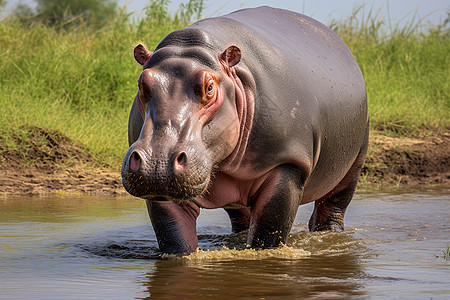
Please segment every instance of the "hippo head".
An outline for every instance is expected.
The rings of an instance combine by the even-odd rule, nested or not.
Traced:
[[[139,137],[130,147],[124,159],[122,169],[123,185],[130,194],[147,199],[164,199],[176,201],[186,201],[202,194],[208,189],[215,167],[233,152],[239,140],[240,123],[235,100],[236,88],[230,72],[240,60],[240,50],[234,46],[228,47],[225,51],[213,54],[197,47],[161,47],[153,53],[140,44],[134,50],[135,59],[144,67],[138,81],[139,89],[135,101],[143,121]]]

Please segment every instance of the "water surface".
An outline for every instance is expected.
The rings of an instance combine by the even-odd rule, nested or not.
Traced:
[[[200,251],[186,258],[162,258],[143,201],[130,197],[57,197],[42,198],[8,197],[0,199],[0,299],[7,299],[212,299],[301,299],[375,299],[379,298],[414,299],[450,299],[450,262],[443,258],[443,252],[450,243],[450,201],[448,190],[438,190],[389,193],[359,193],[349,206],[345,221],[347,231],[340,233],[308,233],[307,224],[313,205],[301,206],[287,244],[284,248],[263,252],[243,249],[245,234],[231,235],[231,227],[224,210],[202,210],[198,225]]]

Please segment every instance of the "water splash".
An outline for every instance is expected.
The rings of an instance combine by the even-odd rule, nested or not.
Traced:
[[[219,260],[250,260],[279,259],[283,259],[296,260],[311,256],[311,252],[296,248],[290,247],[282,244],[280,247],[272,249],[253,249],[249,248],[241,250],[235,249],[237,248],[230,249],[223,245],[220,249],[206,250],[198,249],[194,252],[180,258],[187,261]],[[168,254],[165,254],[161,257],[166,259],[179,258],[180,256]]]

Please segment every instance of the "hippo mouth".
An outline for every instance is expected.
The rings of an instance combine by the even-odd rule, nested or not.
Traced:
[[[158,189],[151,189],[148,194],[142,195],[137,197],[152,201],[154,200],[163,201],[170,201],[178,203],[183,203],[191,201],[195,198],[204,194],[207,190],[210,184],[209,178],[202,183],[195,185],[184,185],[182,186],[176,182],[174,184],[170,184],[164,185],[168,188]]]
[[[158,199],[159,200],[164,199],[176,202],[184,202],[189,201],[196,197],[200,196],[206,192],[210,183],[210,175],[204,180],[195,184],[182,182],[177,178],[173,178],[170,180],[155,180],[141,176],[132,176],[135,174],[124,174],[122,181],[125,188],[131,195],[148,200]]]

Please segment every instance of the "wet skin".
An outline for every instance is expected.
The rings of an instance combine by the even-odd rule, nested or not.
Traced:
[[[338,36],[325,26],[305,16],[284,10],[264,7],[239,11],[222,17],[201,20],[187,28],[173,32],[163,39],[153,53],[140,44],[134,50],[135,59],[144,67],[137,84],[139,88],[130,113],[128,132],[130,148],[124,159],[122,173],[124,187],[133,195],[146,199],[149,213],[161,250],[168,253],[191,252],[197,248],[196,222],[200,208],[225,208],[230,217],[234,232],[248,229],[248,245],[255,247],[275,247],[286,240],[299,205],[315,201],[315,208],[310,220],[310,230],[342,230],[344,213],[353,195],[367,148],[368,132],[368,116],[365,86],[361,72],[350,51]]]

